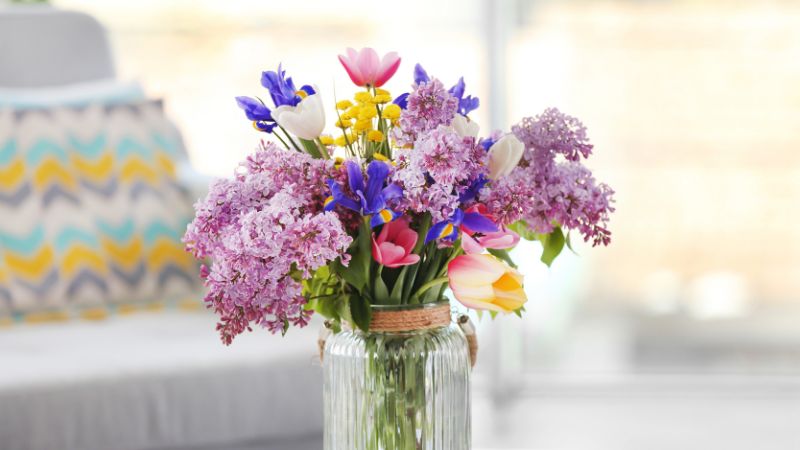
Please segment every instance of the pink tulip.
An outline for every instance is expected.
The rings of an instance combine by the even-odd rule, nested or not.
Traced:
[[[459,256],[448,264],[448,271],[449,285],[456,299],[467,307],[479,310],[485,310],[508,313],[517,310],[522,307],[527,300],[523,287],[523,276],[516,270],[494,256],[486,254],[468,254]]]
[[[347,56],[339,54],[339,59],[353,82],[359,86],[376,87],[380,87],[386,83],[396,72],[400,64],[401,59],[396,52],[389,52],[380,60],[378,55],[374,49],[370,48],[363,48],[358,52],[351,48],[347,48]]]
[[[462,225],[462,248],[469,254],[476,254],[481,253],[486,249],[507,249],[515,247],[520,240],[520,236],[516,233],[500,225],[500,231],[478,234]],[[479,213],[483,215],[494,222],[495,220],[493,216],[487,213],[487,209],[485,205],[481,204],[476,204],[469,208],[467,212]]]
[[[373,257],[378,263],[391,268],[415,264],[420,260],[419,255],[412,253],[413,249],[417,242],[418,238],[417,233],[410,228],[407,219],[401,218],[388,223],[384,224],[380,234],[376,240],[374,232],[372,238],[372,251]]]
[[[481,236],[471,236],[465,233],[462,234],[462,247],[467,254],[482,253],[484,249],[509,249],[515,247],[520,240],[520,236],[516,233],[503,227],[500,231],[488,233]]]

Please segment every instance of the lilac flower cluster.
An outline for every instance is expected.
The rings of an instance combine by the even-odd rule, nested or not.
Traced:
[[[481,191],[481,200],[485,202],[490,212],[502,223],[511,223],[521,219],[526,221],[532,230],[539,233],[549,233],[557,223],[566,228],[579,230],[586,241],[591,240],[594,245],[610,243],[610,233],[606,224],[613,209],[613,190],[605,184],[598,184],[588,169],[579,160],[590,155],[592,147],[586,136],[585,128],[579,120],[551,108],[535,118],[527,118],[511,129],[516,137],[525,144],[526,150],[519,165],[510,175],[495,182]]]
[[[404,188],[404,197],[400,202],[401,208],[421,213],[429,212],[435,222],[443,221],[451,216],[462,202],[464,193],[486,174],[486,152],[473,137],[462,137],[449,127],[441,125],[434,130],[420,134],[413,149],[401,149],[396,152],[397,167],[392,179]]]
[[[413,92],[408,95],[406,108],[402,111],[399,121],[399,127],[395,128],[395,138],[398,144],[402,146],[412,145],[423,133],[434,130],[441,125],[449,125],[457,113],[459,106],[459,99],[453,96],[443,85],[439,80],[435,78],[417,85]]]
[[[282,151],[272,144],[263,145],[242,164],[233,179],[214,183],[207,197],[196,205],[196,218],[188,227],[183,241],[196,258],[212,258],[213,266],[202,271],[208,291],[204,301],[220,315],[218,329],[224,342],[228,345],[235,336],[249,329],[252,324],[264,327],[273,332],[284,331],[290,325],[305,326],[311,314],[302,307],[307,301],[302,295],[300,279],[310,277],[313,271],[340,257],[345,265],[350,257],[345,253],[352,240],[335,213],[322,212],[324,181],[335,175],[332,162],[312,158],[308,155]]]

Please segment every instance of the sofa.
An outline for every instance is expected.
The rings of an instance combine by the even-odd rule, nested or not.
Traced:
[[[139,84],[117,80],[107,33],[97,21],[87,15],[44,6],[0,7],[0,358],[0,449],[103,449],[317,449],[322,447],[322,406],[321,369],[316,357],[316,324],[280,338],[259,329],[236,340],[229,348],[222,345],[215,331],[215,316],[204,308],[195,264],[180,249],[181,228],[191,216],[191,202],[202,194],[209,180],[193,172],[179,133],[165,114],[161,100],[148,98]]]

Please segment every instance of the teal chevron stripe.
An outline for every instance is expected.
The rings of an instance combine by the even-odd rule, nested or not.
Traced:
[[[171,227],[160,221],[155,221],[146,227],[143,234],[146,246],[154,244],[159,237],[165,236],[174,241],[180,241],[181,237],[181,232]]]
[[[40,223],[28,235],[20,236],[9,234],[0,230],[0,245],[7,249],[15,253],[30,256],[41,248],[45,239],[45,233],[44,228]]]
[[[180,147],[178,142],[174,139],[170,139],[160,133],[154,132],[152,135],[153,143],[162,149],[168,154],[173,157],[177,156],[181,153],[179,149]]]
[[[106,148],[107,137],[105,133],[101,133],[88,141],[83,141],[74,135],[70,135],[68,139],[71,147],[81,156],[88,159],[95,159],[101,155]]]
[[[146,147],[140,143],[129,137],[122,138],[117,146],[117,154],[121,161],[133,154],[137,154],[145,160],[148,161],[153,161],[153,153],[152,149]]]
[[[116,226],[102,220],[97,220],[97,226],[103,234],[108,236],[118,243],[124,243],[130,241],[135,232],[135,228],[134,221],[129,218],[124,221],[119,225]]]
[[[8,139],[4,144],[0,145],[0,166],[6,166],[12,161],[16,154],[17,148],[17,142],[13,139]]]
[[[85,230],[73,227],[66,227],[57,234],[54,241],[54,246],[57,252],[62,253],[69,249],[74,243],[80,243],[93,249],[99,249],[99,243],[97,235],[95,233]]]
[[[68,163],[68,155],[65,149],[58,145],[46,139],[40,139],[33,145],[29,149],[26,155],[26,162],[29,166],[34,167],[41,163],[47,155],[52,155],[59,161],[64,164]]]

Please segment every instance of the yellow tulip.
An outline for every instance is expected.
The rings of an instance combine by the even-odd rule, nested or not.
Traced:
[[[459,256],[449,263],[448,268],[449,285],[456,299],[467,307],[478,310],[485,310],[508,313],[517,310],[528,300],[523,289],[523,275],[494,256],[486,254],[469,254]]]

